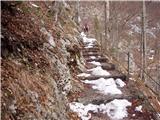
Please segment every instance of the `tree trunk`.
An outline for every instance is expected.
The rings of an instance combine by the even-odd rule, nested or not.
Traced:
[[[146,12],[145,1],[143,0],[142,4],[143,8],[142,13],[142,72],[141,70],[142,74],[141,77],[143,78],[141,78],[145,83],[146,79],[146,74],[145,76],[146,68],[146,22],[145,24],[146,20],[145,21],[146,17]]]

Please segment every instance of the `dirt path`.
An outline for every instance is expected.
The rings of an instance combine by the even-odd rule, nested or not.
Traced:
[[[85,42],[82,51],[84,57],[86,62],[86,66],[87,70],[83,73],[78,75],[79,76],[79,80],[84,83],[84,92],[81,93],[81,95],[76,102],[71,103],[73,111],[78,113],[82,120],[116,120],[120,119],[127,120],[155,120],[154,115],[155,113],[148,102],[148,100],[144,98],[146,97],[134,86],[134,83],[128,81],[125,75],[115,69],[115,65],[109,62],[107,58],[105,58],[101,52],[97,43],[92,41],[91,42],[89,41],[90,42]],[[74,104],[79,103],[83,104],[82,106],[78,106],[78,107]],[[123,104],[124,101],[129,105],[125,107],[125,102],[123,106]],[[107,76],[105,72],[106,70],[109,74]],[[120,79],[120,83],[116,81],[118,80],[116,79]],[[77,112],[81,110],[81,113]],[[87,111],[84,114],[83,111]],[[105,74],[102,73],[104,72]]]

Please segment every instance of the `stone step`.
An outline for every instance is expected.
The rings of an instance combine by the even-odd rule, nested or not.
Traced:
[[[92,52],[94,53],[86,52],[88,53],[83,53],[83,56],[86,57],[93,56],[97,57],[100,56],[104,56],[99,52]]]
[[[122,74],[118,75],[114,75],[104,76],[95,76],[93,75],[88,77],[82,78],[83,80],[87,79],[88,80],[95,80],[101,78],[106,78],[104,79],[112,78],[116,79],[119,78],[124,81],[126,81],[126,76]]]
[[[95,44],[91,45],[94,47],[99,47],[99,45]],[[85,47],[84,48],[89,46],[89,44],[86,44],[81,47]]]
[[[101,50],[98,48],[84,48],[83,47],[82,52],[99,52]]]
[[[103,62],[105,63],[101,62],[101,67],[105,70],[115,70],[115,65],[111,63],[109,63]],[[91,69],[96,67],[97,66],[93,64],[88,62],[87,64],[86,62],[87,69]]]
[[[108,59],[105,57],[102,57],[98,58],[93,58],[95,59],[89,58],[84,59],[88,62],[96,61],[97,62],[108,62]]]
[[[123,80],[124,81],[128,80],[127,79],[126,75],[125,75],[117,70],[106,70],[111,74],[108,76],[98,76],[92,75],[88,77],[84,77],[80,79],[86,80],[85,79],[89,80],[93,80],[101,78],[107,78],[105,79],[110,78],[114,78],[115,79],[119,78]],[[89,74],[92,72],[88,71],[86,72]]]
[[[115,65],[111,63],[100,63],[103,65],[101,67],[105,70],[115,70]]]
[[[82,54],[96,54],[103,55],[98,51],[84,51],[86,50],[82,51]]]
[[[87,101],[85,97],[83,98],[79,98],[78,100],[83,103],[86,104],[92,103],[93,104],[99,105],[103,103],[104,104],[105,104],[114,100],[115,99],[126,99],[130,101],[132,99],[136,100],[137,98],[138,100],[138,96],[135,96],[135,97],[131,95],[126,95],[122,94],[118,95],[103,95],[103,96],[100,94],[91,99],[87,99]],[[88,97],[87,95],[86,97]]]

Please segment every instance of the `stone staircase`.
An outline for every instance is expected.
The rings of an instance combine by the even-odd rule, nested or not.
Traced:
[[[110,63],[108,59],[101,53],[100,48],[97,43],[98,42],[93,42],[91,47],[88,48],[88,44],[91,44],[89,43],[84,43],[84,45],[82,49],[82,53],[86,63],[86,68],[87,70],[83,72],[90,75],[91,76],[79,76],[79,80],[83,82],[87,80],[87,81],[91,81],[98,80],[101,78],[103,78],[107,81],[108,79],[113,78],[114,80],[119,79],[121,79],[126,85],[123,87],[118,87],[122,92],[122,94],[105,94],[101,92],[96,89],[93,89],[93,84],[88,84],[84,83],[84,91],[82,92],[80,97],[79,97],[77,102],[82,103],[85,105],[91,104],[98,105],[102,104],[106,104],[116,99],[121,100],[121,99],[125,99],[132,103],[132,105],[128,107],[127,108],[128,115],[125,117],[123,117],[123,120],[155,120],[154,115],[154,113],[148,102],[144,97],[142,93],[132,84],[128,81],[127,77],[121,72],[117,70],[114,64]],[[115,118],[111,116],[106,113],[102,113],[101,111],[96,112],[96,113],[91,110],[91,111],[88,112],[91,114],[90,120],[116,120],[118,119],[113,119]],[[111,74],[107,76],[103,75],[96,75],[92,74],[90,70],[98,66],[94,64],[92,64],[93,60],[95,62],[99,62],[102,69],[105,70]],[[139,105],[143,106],[142,109],[143,110],[136,111],[136,107],[141,106]],[[114,114],[114,109],[107,112],[113,112]]]

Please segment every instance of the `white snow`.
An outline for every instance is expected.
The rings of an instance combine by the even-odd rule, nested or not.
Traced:
[[[142,17],[138,16],[137,15],[136,20],[140,21],[142,19],[140,18]]]
[[[133,35],[133,31],[128,31],[128,33],[129,35]]]
[[[78,22],[81,22],[81,19],[79,15],[78,18]]]
[[[87,36],[83,33],[85,32],[81,32],[81,37],[85,37]]]
[[[156,38],[156,35],[154,34],[155,30],[153,26],[153,28],[148,29],[150,28],[146,29],[146,33],[148,33],[151,37]]]
[[[136,111],[142,112],[142,105],[140,105],[136,107],[135,110]]]
[[[131,28],[132,31],[128,31],[130,32],[127,34],[132,35],[134,33],[132,32],[141,33],[141,29],[138,25],[134,24],[130,24]],[[156,38],[155,31],[156,33],[156,31],[155,27],[153,27],[149,29],[148,27],[145,31],[145,32],[151,36],[151,37]]]
[[[160,113],[157,113],[157,118],[160,119]]]
[[[87,71],[92,71],[91,75],[92,73],[92,75],[103,76],[109,76],[111,74],[105,70],[103,70],[101,66],[97,66],[96,68],[90,69]]]
[[[91,46],[95,45],[91,42],[92,43],[88,43],[87,46]]]
[[[87,46],[84,48],[93,48],[93,46]]]
[[[87,44],[88,47],[91,46],[93,47],[94,44],[92,42]]]
[[[155,50],[151,49],[149,52],[154,54],[155,52]]]
[[[84,43],[88,43],[86,42],[92,43],[96,41],[96,39],[92,38],[90,38],[84,37],[83,40]]]
[[[108,102],[105,106],[104,104],[100,105],[100,110],[102,110],[104,114],[105,113],[107,112],[108,116],[112,119],[115,120],[119,119],[123,119],[123,118],[128,116],[127,109],[126,108],[127,106],[131,106],[131,104],[128,100],[124,99],[118,100],[119,99],[114,99],[114,100],[109,103]]]
[[[122,80],[118,78],[118,79],[115,80],[116,84],[120,87],[124,87],[126,85]]]
[[[131,28],[134,32],[141,33],[141,28],[138,28],[140,27],[134,24],[131,24]]]
[[[94,45],[92,42],[88,44],[87,45],[85,48],[93,48],[93,44]]]
[[[40,6],[35,5],[37,4],[31,3],[32,6],[38,8]]]
[[[96,59],[96,57],[94,56],[90,56],[91,59]]]
[[[90,104],[86,105],[86,106],[81,103],[75,102],[73,102],[69,104],[71,110],[79,114],[77,115],[83,120],[89,120],[91,118],[91,114],[88,113],[88,111],[98,112],[98,108],[97,110],[98,106],[96,105]]]
[[[152,56],[149,56],[148,59],[153,60],[154,58],[153,54]]]
[[[73,102],[69,104],[71,110],[77,113],[79,117],[83,120],[89,120],[91,118],[91,114],[87,112],[92,111],[93,113],[102,112],[103,114],[107,113],[107,114],[112,120],[116,120],[123,119],[123,118],[128,116],[127,108],[125,107],[130,106],[131,106],[131,104],[128,100],[124,99],[119,100],[117,99],[114,100],[108,103],[104,104],[97,105],[91,104],[85,105],[81,104],[83,103]]]
[[[101,63],[100,62],[93,61],[88,63],[91,63],[97,66],[101,66]]]
[[[92,43],[96,41],[96,39],[94,38],[87,38],[85,34],[83,33],[85,32],[81,32],[81,37],[83,38],[83,42],[86,43]]]
[[[100,91],[101,93],[106,94],[113,94],[111,95],[118,94],[122,94],[121,90],[117,88],[117,86],[113,78],[106,79],[102,78],[100,78],[96,80],[85,80],[84,83],[88,84],[92,84],[92,88]]]
[[[81,73],[76,76],[81,77],[89,77],[91,75],[86,73],[85,73]]]
[[[132,114],[133,118],[136,114]]]

